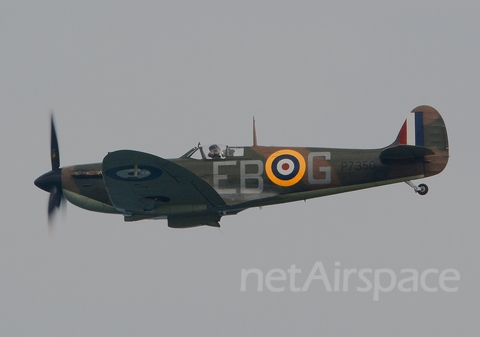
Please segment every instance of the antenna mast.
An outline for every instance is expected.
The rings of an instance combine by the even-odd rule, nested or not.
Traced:
[[[253,146],[257,146],[257,139],[256,130],[255,119],[253,116]]]

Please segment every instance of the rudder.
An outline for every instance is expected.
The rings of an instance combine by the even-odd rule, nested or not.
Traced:
[[[385,153],[398,153],[400,149],[412,151],[422,154],[424,165],[425,177],[431,176],[439,173],[443,171],[447,164],[449,156],[449,149],[448,138],[445,124],[443,119],[437,110],[429,106],[424,105],[413,109],[411,113],[405,121],[394,143],[386,149]]]

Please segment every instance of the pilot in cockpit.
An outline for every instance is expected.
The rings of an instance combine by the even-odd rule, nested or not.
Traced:
[[[219,146],[215,144],[214,144],[209,147],[209,151],[208,156],[211,158],[221,158],[221,150]]]

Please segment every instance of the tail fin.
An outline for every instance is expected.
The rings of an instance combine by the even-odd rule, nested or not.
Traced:
[[[423,159],[425,174],[426,177],[434,175],[443,171],[447,164],[449,156],[449,148],[446,127],[443,119],[436,109],[429,106],[419,106],[412,111],[405,121],[394,143],[382,151],[381,158],[391,160],[413,160]]]

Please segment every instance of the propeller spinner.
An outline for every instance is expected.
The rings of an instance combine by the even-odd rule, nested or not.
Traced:
[[[52,170],[37,178],[33,183],[39,188],[50,193],[48,204],[48,213],[49,225],[57,208],[59,208],[64,198],[62,190],[61,176],[60,159],[58,145],[53,116],[53,113],[51,116],[51,143],[50,147],[51,153],[51,162]]]

